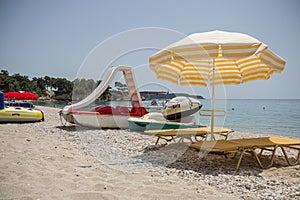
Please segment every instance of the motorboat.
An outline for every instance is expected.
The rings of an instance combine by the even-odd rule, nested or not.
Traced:
[[[128,121],[130,130],[135,131],[155,130],[166,129],[180,129],[189,128],[206,127],[206,125],[199,124],[196,120],[194,116],[191,115],[201,109],[202,105],[200,101],[196,99],[188,97],[179,96],[172,99],[166,102],[161,112],[152,112],[147,114],[142,117],[138,118],[129,118]]]
[[[163,116],[168,120],[175,120],[180,119],[184,117],[189,116],[195,113],[201,109],[202,107],[202,105],[200,101],[196,99],[189,97],[180,96],[172,99],[166,103],[162,111]]]
[[[146,109],[147,109],[148,112],[161,112],[162,108],[163,110],[163,106],[162,104],[159,100],[155,99],[152,99],[151,102],[144,104]]]

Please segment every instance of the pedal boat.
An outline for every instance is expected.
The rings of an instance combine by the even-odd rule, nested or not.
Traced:
[[[195,117],[193,116],[187,116],[180,119],[174,120],[168,120],[164,117],[162,113],[154,112],[146,114],[142,117],[138,118],[134,118],[132,117],[128,119],[129,127],[131,131],[135,131],[140,132],[147,130],[153,130],[172,129],[176,129],[193,128],[204,127],[207,125],[202,125],[197,123]]]

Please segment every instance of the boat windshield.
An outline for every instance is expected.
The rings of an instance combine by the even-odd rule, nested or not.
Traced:
[[[188,99],[187,97],[176,97],[172,99],[168,102],[172,103],[175,103],[182,102]]]

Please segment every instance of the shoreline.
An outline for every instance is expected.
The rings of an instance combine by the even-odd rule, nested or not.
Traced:
[[[251,157],[246,157],[237,173],[234,172],[235,161],[222,158],[218,159],[210,155],[206,161],[200,161],[194,152],[183,146],[181,150],[176,144],[170,143],[166,149],[154,146],[155,138],[126,130],[99,130],[84,128],[76,126],[62,127],[58,114],[58,108],[36,106],[45,113],[45,122],[26,124],[0,124],[1,144],[1,181],[0,192],[3,199],[16,199],[20,198],[35,199],[135,199],[247,199],[295,199],[300,197],[300,166],[287,167],[285,163],[280,159],[273,168],[261,170]],[[251,133],[234,132],[229,138],[248,137],[257,137],[262,135]],[[144,159],[153,157],[152,152],[158,153],[162,159],[158,160]],[[167,160],[170,156],[176,155],[173,160]]]
[[[223,126],[232,128],[241,132],[247,132],[268,134],[279,135],[290,137],[295,137],[300,139],[299,130],[300,126],[299,123],[300,101],[290,101],[286,102],[280,101],[268,102],[252,101],[236,100],[238,101],[230,100],[227,103],[226,108],[224,108],[226,112],[226,117],[222,118],[217,118],[218,124],[217,126]],[[95,103],[94,106],[101,105],[107,105],[114,106],[121,105],[130,107],[131,104],[127,101],[112,101],[107,104],[104,102],[99,103]],[[193,116],[202,124],[210,124],[210,117],[201,117],[196,112]],[[209,109],[210,103],[206,101],[203,101],[203,109]],[[144,106],[152,111],[156,111],[151,108],[152,107],[148,108],[150,102],[143,102]],[[61,105],[56,105],[55,107],[63,108],[66,104]],[[53,107],[53,105],[47,105],[40,105],[45,106]],[[261,108],[263,107],[267,108],[264,110]]]

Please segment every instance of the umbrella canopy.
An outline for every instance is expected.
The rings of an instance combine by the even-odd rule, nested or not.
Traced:
[[[30,92],[22,92],[22,94],[21,92],[17,98],[19,100],[37,100],[38,98],[38,96]]]
[[[8,93],[4,93],[4,98],[6,98],[17,99],[19,97],[20,93],[18,92],[6,92]]]
[[[270,78],[271,74],[283,71],[285,65],[285,61],[269,49],[267,45],[256,39],[248,35],[240,33],[220,31],[212,31],[210,32],[198,33],[190,35],[174,43],[150,57],[150,67],[156,74],[159,79],[163,79],[181,85],[189,85],[212,86],[212,108],[211,131],[213,134],[214,120],[214,86],[221,84],[239,84],[254,80],[266,80]]]

